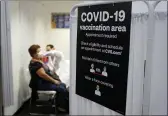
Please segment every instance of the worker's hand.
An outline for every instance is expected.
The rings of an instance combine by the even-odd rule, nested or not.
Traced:
[[[53,82],[57,85],[59,85],[61,82],[57,80],[56,80]]]

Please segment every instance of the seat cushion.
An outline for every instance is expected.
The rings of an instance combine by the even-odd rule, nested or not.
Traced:
[[[56,91],[37,91],[38,94],[56,94]]]

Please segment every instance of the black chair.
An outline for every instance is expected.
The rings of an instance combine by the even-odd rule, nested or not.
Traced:
[[[56,99],[56,91],[44,91],[36,90],[32,90],[30,101],[29,106],[29,115],[48,115],[53,114],[57,115]],[[50,110],[50,112],[46,111],[49,110]]]

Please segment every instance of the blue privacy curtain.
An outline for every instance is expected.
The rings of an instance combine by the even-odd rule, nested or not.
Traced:
[[[7,1],[1,1],[1,32],[1,69],[2,75],[1,73],[3,94],[2,96],[3,98],[3,106],[6,107],[12,105],[14,100],[13,93],[13,84],[12,67],[12,61],[11,44],[10,28],[8,10],[7,5]]]

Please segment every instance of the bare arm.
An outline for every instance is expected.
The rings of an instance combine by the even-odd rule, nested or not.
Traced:
[[[39,74],[37,75],[44,79],[58,85],[59,83],[60,85],[60,82],[54,79],[47,74],[45,72],[43,68],[40,68],[39,71],[38,69],[36,73]]]

